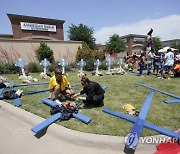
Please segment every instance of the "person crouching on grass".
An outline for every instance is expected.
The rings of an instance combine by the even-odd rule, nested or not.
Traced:
[[[80,92],[74,95],[73,98],[75,98],[77,96],[84,94],[86,94],[86,97],[80,97],[76,98],[76,101],[80,101],[81,99],[87,106],[87,104],[90,105],[90,104],[98,107],[102,105],[103,105],[104,95],[105,91],[103,89],[99,84],[99,83],[92,81],[91,81],[85,76],[83,76],[81,80],[81,85],[83,86],[83,90]]]
[[[60,94],[61,94],[61,99],[65,99],[64,95],[69,95],[71,97],[73,94],[74,96],[74,91],[73,91],[69,82],[66,76],[62,74],[62,71],[58,69],[55,70],[55,75],[50,78],[49,86],[50,92],[49,97],[47,98],[51,99],[54,92],[55,99],[54,97],[54,101],[55,100],[57,99]]]

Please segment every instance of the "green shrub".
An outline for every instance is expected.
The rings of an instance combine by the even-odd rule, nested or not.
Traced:
[[[107,67],[105,59],[103,62],[102,60],[102,64],[98,67],[100,68],[98,69],[107,70]]]
[[[85,70],[89,71],[93,71],[95,67],[94,63],[95,61],[96,60],[92,57],[91,57],[87,59],[86,58],[86,63]]]
[[[0,74],[14,74],[18,72],[19,72],[19,68],[16,66],[15,65],[13,62],[6,62],[8,63],[4,62],[0,62]]]
[[[43,71],[43,67],[38,64],[40,63],[31,62],[27,64],[29,65],[26,66],[26,69],[29,70],[27,71],[31,73],[42,72]]]
[[[54,58],[53,54],[53,50],[50,49],[50,46],[49,48],[45,42],[41,42],[40,45],[36,51],[37,57],[40,63],[41,60],[45,60],[43,59],[45,58],[51,62],[52,62]]]
[[[68,64],[65,69],[67,70],[65,71],[76,71],[77,67],[77,63],[75,62]]]
[[[85,69],[86,71],[90,71],[94,70],[95,66],[94,67],[94,63],[98,58],[101,61],[105,59],[105,57],[104,52],[99,52],[98,50],[94,50],[90,49],[86,43],[84,41],[82,44],[82,48],[79,48],[77,52],[76,58],[76,62],[79,62],[82,58],[86,63]]]

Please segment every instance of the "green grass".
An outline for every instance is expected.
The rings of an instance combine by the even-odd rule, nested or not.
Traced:
[[[130,73],[126,75],[118,76],[120,75],[106,75],[98,77],[96,76],[90,76],[90,73],[87,73],[90,80],[99,82],[102,85],[107,85],[108,87],[105,94],[104,106],[97,108],[89,108],[91,109],[84,108],[80,109],[80,112],[92,118],[92,121],[87,125],[73,118],[67,121],[56,122],[63,126],[71,129],[80,131],[85,132],[99,134],[104,134],[118,136],[123,136],[127,135],[130,131],[133,125],[126,121],[109,115],[102,112],[102,108],[107,107],[116,111],[123,113],[126,111],[121,107],[126,104],[131,104],[136,107],[139,111],[144,103],[144,102],[149,91],[149,89],[134,84],[134,82],[140,82],[161,90],[180,96],[180,80],[178,79],[165,80],[159,79],[152,75],[143,77],[139,77]],[[170,97],[156,92],[155,93],[147,118],[147,121],[154,124],[170,129],[175,131],[180,128],[180,121],[179,114],[180,104],[174,104],[170,105],[163,103],[163,99],[164,100],[174,99]],[[42,103],[40,99],[47,97],[49,93],[39,93],[41,94],[27,95],[22,97],[22,104],[21,108],[27,111],[35,114],[44,118],[50,117],[50,108]],[[68,72],[69,76],[68,77],[70,83],[80,83],[80,77],[77,76],[77,72]],[[26,87],[20,87],[23,91],[34,90],[43,88],[47,88],[47,85],[38,85],[40,86]],[[8,81],[13,81],[16,83],[21,83],[18,79],[18,75],[17,74],[13,75],[3,75],[8,78]],[[154,135],[158,133],[145,128],[143,130],[142,136]],[[78,92],[82,89],[81,85],[77,87],[76,86],[75,91]],[[32,74],[30,75],[39,79],[40,79],[39,74]],[[5,100],[8,102],[12,104],[12,100]],[[47,81],[49,80],[40,80],[40,82]]]

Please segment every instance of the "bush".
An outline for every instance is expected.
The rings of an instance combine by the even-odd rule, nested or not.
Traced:
[[[19,72],[19,68],[16,66],[15,65],[13,62],[7,62],[9,63],[4,62],[0,62],[0,74],[14,74],[18,72]]]
[[[102,60],[102,64],[98,67],[100,68],[98,69],[107,70],[107,67],[105,59],[103,62]]]
[[[86,58],[86,63],[85,70],[89,71],[93,71],[95,68],[95,64],[94,66],[95,59],[91,57],[87,59]]]
[[[49,48],[45,42],[41,42],[40,45],[36,51],[38,60],[39,60],[40,63],[41,60],[45,60],[43,59],[45,58],[51,62],[52,62],[54,58],[53,54],[53,50],[50,49],[50,46]]]
[[[94,67],[94,63],[98,58],[101,61],[105,59],[105,57],[104,52],[99,52],[98,50],[94,50],[90,49],[86,43],[84,41],[82,44],[82,48],[79,48],[77,52],[76,58],[76,62],[79,62],[82,58],[86,63],[85,70],[90,71],[94,70],[95,66]]]
[[[27,64],[26,69],[29,70],[27,71],[31,73],[42,72],[43,71],[43,67],[39,65],[39,64],[34,62],[30,62],[29,64],[28,62],[28,66]]]
[[[77,63],[75,62],[73,63],[71,63],[67,65],[65,69],[67,70],[65,71],[73,71],[73,72],[77,70]]]

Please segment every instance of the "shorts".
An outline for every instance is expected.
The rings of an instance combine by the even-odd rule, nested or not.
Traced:
[[[155,62],[155,66],[156,66],[160,67],[161,65],[161,63],[159,62]]]
[[[172,68],[172,66],[166,65],[165,64],[162,68],[162,70],[171,70]]]

